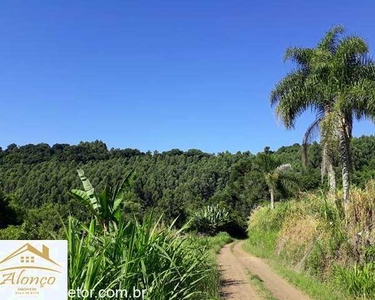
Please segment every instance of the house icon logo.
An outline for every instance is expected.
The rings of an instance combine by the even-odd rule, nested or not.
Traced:
[[[55,272],[61,272],[57,269],[50,269],[36,266],[36,260],[41,259],[47,261],[52,265],[54,265],[57,267],[62,267],[50,258],[49,253],[49,248],[43,244],[42,247],[42,251],[39,251],[29,243],[27,243],[0,262],[0,268],[3,263],[6,263],[7,261],[19,259],[19,266],[8,268],[10,269],[1,269],[0,272],[12,269],[24,269],[28,268],[35,269],[43,269]]]
[[[67,300],[67,241],[0,241],[0,299],[12,300],[21,299],[41,299]]]

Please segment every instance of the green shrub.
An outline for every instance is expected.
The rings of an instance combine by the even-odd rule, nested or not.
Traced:
[[[209,205],[193,213],[193,214],[189,223],[190,229],[195,230],[200,233],[211,235],[215,235],[227,225],[229,221],[229,213],[226,209],[221,207],[218,205]]]
[[[26,238],[26,234],[23,226],[15,226],[11,225],[4,229],[0,229],[0,240],[22,240]]]
[[[227,232],[221,232],[214,236],[192,236],[190,237],[194,240],[193,242],[198,246],[201,248],[207,249],[211,251],[215,254],[224,246],[234,240],[230,236]]]
[[[248,226],[248,234],[249,238],[246,247],[251,248],[251,252],[260,257],[268,258],[273,257],[276,250],[276,248],[278,233],[288,210],[289,204],[285,202],[276,204],[276,209],[270,209],[269,204],[264,204],[264,206],[261,206],[254,210],[249,219]]]

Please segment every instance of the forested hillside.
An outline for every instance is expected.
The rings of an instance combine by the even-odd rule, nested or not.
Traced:
[[[164,213],[164,219],[169,221],[179,217],[179,222],[183,223],[192,211],[205,205],[218,203],[229,209],[232,215],[233,228],[244,228],[250,211],[256,204],[269,198],[269,192],[257,166],[257,156],[248,152],[210,154],[194,149],[186,151],[175,149],[160,153],[156,151],[144,153],[135,149],[108,149],[102,141],[96,141],[92,143],[83,142],[78,145],[56,144],[52,146],[45,144],[19,146],[12,144],[4,150],[0,149],[0,189],[4,194],[9,195],[24,207],[33,208],[45,207],[49,202],[62,206],[72,206],[72,198],[69,192],[72,188],[80,188],[81,184],[76,171],[81,167],[96,188],[101,189],[106,183],[114,184],[122,179],[128,171],[134,170],[136,175],[133,186],[133,193],[127,197],[125,208],[126,214],[140,216],[151,208]],[[301,157],[301,146],[297,144],[281,148],[274,152],[264,149],[279,163],[291,163],[294,176],[299,180],[302,191],[325,188],[326,184],[322,185],[320,176],[321,150],[319,144],[315,143],[309,147],[309,157],[307,169],[302,168]],[[353,139],[353,153],[355,173],[353,183],[360,186],[375,175],[375,136],[357,138]],[[288,197],[288,193],[276,196],[279,200]]]

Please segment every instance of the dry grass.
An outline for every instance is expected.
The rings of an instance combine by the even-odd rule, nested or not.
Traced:
[[[299,265],[299,268],[301,268],[303,263],[306,259],[307,255],[311,252],[315,244],[322,235],[319,229],[320,221],[310,216],[306,216],[306,218],[295,219],[288,217],[285,221],[279,233],[277,243],[277,249],[276,247],[277,254],[283,257],[289,261],[294,265]]]
[[[322,193],[314,194],[302,194],[298,199],[278,204],[273,212],[265,207],[258,208],[251,216],[249,223],[249,245],[261,252],[267,251],[267,258],[276,257],[297,271],[305,271],[329,281],[340,281],[339,286],[349,292],[355,297],[361,297],[365,299],[375,299],[375,289],[373,279],[370,275],[375,273],[375,181],[370,181],[363,190],[355,188],[351,191],[350,204],[343,210],[338,199],[342,199],[342,194],[339,190],[336,198]]]
[[[355,249],[356,261],[363,262],[365,249],[375,245],[375,181],[370,181],[363,190],[358,189],[354,189],[351,194],[351,201],[347,208],[347,222],[351,245]]]

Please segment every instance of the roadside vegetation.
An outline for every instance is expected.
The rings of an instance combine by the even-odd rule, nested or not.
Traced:
[[[179,229],[175,229],[175,222],[168,226],[162,223],[162,217],[154,218],[153,214],[146,215],[140,222],[135,218],[126,221],[122,213],[125,200],[129,197],[133,179],[133,172],[129,173],[121,183],[112,188],[107,186],[98,194],[82,170],[77,170],[83,186],[83,190],[72,189],[72,195],[81,202],[85,203],[92,213],[93,217],[88,224],[83,223],[72,217],[68,218],[68,224],[65,228],[65,237],[68,241],[69,247],[69,289],[93,291],[93,295],[99,295],[100,290],[124,290],[130,293],[135,289],[145,292],[143,299],[219,299],[220,285],[220,279],[215,260],[215,253],[231,239],[228,234],[222,233],[216,236],[200,236],[188,232],[188,224]],[[208,207],[205,217],[221,224],[222,214],[217,215]],[[211,223],[206,222],[199,229],[205,228],[205,224],[212,229]],[[120,295],[114,299],[124,298]]]
[[[105,186],[102,192],[97,193],[89,180],[81,169],[77,171],[83,186],[83,190],[73,189],[71,193],[77,199],[85,204],[94,215],[89,224],[82,223],[70,216],[65,232],[69,247],[69,289],[94,291],[94,295],[99,295],[99,290],[125,290],[131,292],[134,288],[145,292],[145,299],[219,299],[220,279],[215,260],[214,255],[219,248],[229,241],[229,235],[223,233],[214,237],[207,236],[203,237],[188,233],[188,224],[179,229],[175,229],[175,222],[168,226],[162,223],[162,217],[155,219],[152,214],[147,215],[139,222],[135,217],[127,221],[122,214],[124,204],[129,195],[133,180],[133,172],[129,173],[120,184],[113,187]],[[205,217],[221,224],[222,214],[216,215],[216,210],[208,208]],[[198,229],[203,229],[206,224],[210,229],[212,222],[206,223]],[[121,295],[115,298],[121,299]]]
[[[352,201],[347,211],[347,218],[341,218],[334,199],[323,194],[318,195],[309,193],[303,194],[297,199],[279,203],[273,211],[266,205],[261,206],[254,210],[249,220],[249,237],[245,249],[257,256],[269,259],[275,270],[316,299],[340,299],[346,295],[348,299],[353,299],[354,296],[363,299],[373,299],[375,295],[374,240],[374,212],[375,182],[371,180],[364,190],[356,189],[352,191],[351,197]]]
[[[150,216],[145,218],[142,223],[132,222],[120,223],[115,230],[105,233],[96,221],[92,220],[90,224],[81,224],[74,219],[70,219],[66,231],[66,237],[69,243],[69,288],[75,290],[80,289],[93,290],[96,296],[100,290],[126,290],[130,292],[135,288],[146,291],[144,299],[219,299],[220,280],[216,265],[210,250],[218,246],[224,239],[207,238],[204,242],[199,238],[184,234],[183,230],[176,231],[170,227],[166,227]]]

